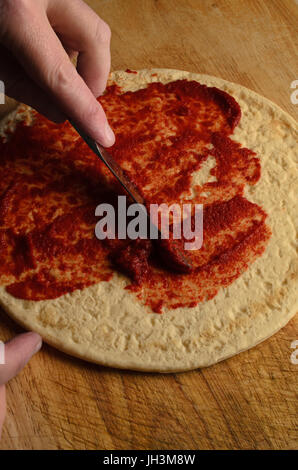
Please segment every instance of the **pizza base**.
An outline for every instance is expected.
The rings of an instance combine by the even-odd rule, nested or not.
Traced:
[[[246,186],[245,198],[260,205],[268,214],[267,223],[272,231],[272,236],[264,254],[241,276],[227,288],[221,288],[215,298],[192,308],[164,309],[162,316],[154,313],[140,302],[133,293],[124,289],[129,282],[122,274],[116,272],[112,279],[62,296],[54,300],[32,301],[17,299],[6,292],[5,287],[0,287],[0,303],[8,314],[25,328],[38,332],[46,342],[60,350],[77,357],[107,366],[144,371],[163,372],[177,372],[208,366],[252,347],[274,334],[292,318],[297,310],[297,277],[298,267],[296,239],[297,221],[296,198],[298,190],[298,175],[295,151],[297,144],[297,125],[295,120],[273,103],[245,87],[211,76],[168,69],[140,70],[137,75],[120,71],[111,74],[111,81],[120,85],[124,91],[134,91],[153,81],[167,82],[184,78],[217,87],[231,94],[241,106],[242,117],[231,138],[257,153],[261,163],[261,180],[254,186]],[[16,114],[17,119],[27,119],[30,114],[30,107],[24,114]],[[202,176],[199,171],[194,177],[194,184],[198,184]],[[7,120],[1,126],[2,132],[7,125]]]

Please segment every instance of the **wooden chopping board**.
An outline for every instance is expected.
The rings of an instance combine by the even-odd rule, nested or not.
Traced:
[[[295,319],[275,336],[253,349],[207,369],[178,374],[159,375],[112,370],[87,363],[67,356],[45,345],[42,350],[8,386],[7,416],[0,449],[239,449],[292,449],[297,447],[297,410],[296,406],[297,366],[291,363],[291,342],[298,338],[297,323]],[[291,82],[297,78],[297,36],[298,6],[295,0],[91,0],[87,1],[112,28],[112,69],[133,69],[157,67],[174,68],[215,75],[248,87],[272,100],[297,119],[297,106],[291,103]],[[0,339],[6,340],[22,331],[2,311],[0,315]]]

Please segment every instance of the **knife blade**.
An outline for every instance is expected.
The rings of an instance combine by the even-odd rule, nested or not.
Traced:
[[[151,220],[145,205],[145,200],[138,190],[120,166],[106,149],[87,134],[72,119],[68,119],[70,123],[89,147],[100,159],[107,167],[116,178],[135,203],[140,204],[140,209],[144,211],[149,220],[149,224],[154,225]],[[163,242],[159,244],[160,253],[164,261],[168,264],[171,269],[180,273],[189,273],[192,269],[191,263],[184,251],[176,240],[172,240],[170,244],[166,244],[163,239]],[[156,229],[158,234],[158,238],[157,242],[162,240],[162,236],[158,227],[154,226]],[[165,256],[165,252],[168,252],[170,259]]]

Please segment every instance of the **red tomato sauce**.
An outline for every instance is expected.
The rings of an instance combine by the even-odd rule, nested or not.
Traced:
[[[128,68],[125,70],[127,73],[137,74],[138,72],[134,70],[132,70]]]
[[[57,125],[35,112],[33,126],[20,122],[11,138],[0,143],[0,282],[10,294],[20,299],[39,300],[52,299],[96,283],[110,280],[116,270],[124,273],[128,281],[127,288],[136,299],[160,313],[163,308],[192,307],[215,296],[220,288],[225,288],[240,276],[264,252],[271,233],[265,222],[266,214],[261,207],[244,198],[244,185],[255,185],[261,176],[260,162],[255,153],[229,138],[241,118],[240,106],[230,95],[216,88],[210,88],[193,81],[179,80],[167,84],[153,83],[138,91],[122,93],[120,88],[114,85],[108,87],[106,94],[99,99],[116,134],[116,142],[110,151],[145,198],[147,206],[151,203],[190,203],[204,204],[204,241],[201,249],[187,252],[194,266],[192,273],[182,274],[172,272],[168,263],[164,263],[155,243],[148,240],[97,240],[94,231],[96,222],[95,209],[99,203],[109,202],[117,206],[117,195],[123,194],[121,187],[107,169],[75,132],[68,123]],[[210,157],[214,163],[209,180],[192,188],[193,174],[202,168]]]

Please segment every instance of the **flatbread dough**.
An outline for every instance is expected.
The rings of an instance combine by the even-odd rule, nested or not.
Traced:
[[[26,328],[39,332],[46,342],[63,351],[86,360],[113,367],[158,372],[182,371],[210,365],[254,346],[274,334],[292,318],[297,310],[297,250],[296,241],[297,219],[296,198],[298,190],[297,151],[297,123],[276,105],[250,90],[239,85],[211,76],[167,69],[150,69],[133,74],[120,71],[111,74],[111,81],[120,85],[124,91],[134,91],[158,80],[164,83],[182,78],[217,87],[231,94],[241,106],[242,117],[231,138],[257,153],[262,167],[261,180],[254,186],[246,186],[245,195],[247,199],[260,205],[269,215],[266,221],[272,231],[272,236],[264,254],[241,276],[227,288],[221,288],[214,298],[193,308],[165,309],[162,315],[153,313],[137,299],[133,293],[124,289],[129,280],[116,272],[111,281],[97,284],[62,296],[54,300],[38,301],[20,300],[7,293],[4,287],[0,287],[0,303],[11,317]],[[17,119],[29,117],[30,107],[23,114],[17,113]],[[199,171],[193,181],[198,184],[201,176]],[[2,131],[7,125],[7,119],[2,126]]]

